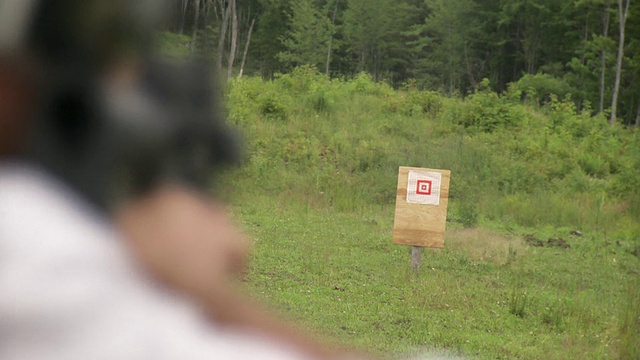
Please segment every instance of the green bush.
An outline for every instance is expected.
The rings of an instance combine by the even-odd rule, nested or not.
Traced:
[[[287,107],[282,97],[274,94],[267,93],[259,97],[258,101],[260,114],[269,119],[283,120],[287,120]]]
[[[314,85],[330,83],[329,77],[319,72],[314,66],[304,65],[295,68],[291,73],[283,74],[277,74],[274,82],[279,85],[284,89],[298,95],[307,93]]]
[[[313,83],[310,88],[307,97],[307,101],[312,109],[317,113],[321,113],[326,114],[330,113],[334,105],[333,106],[334,101],[332,97],[332,89],[328,86],[331,84],[321,83]]]
[[[435,116],[441,111],[443,105],[441,96],[438,93],[429,91],[422,91],[412,88],[402,91],[397,91],[395,94],[386,96],[385,109],[390,112],[396,112],[408,116],[428,114]]]
[[[352,80],[348,82],[352,94],[360,94],[382,96],[387,95],[394,92],[389,86],[389,85],[383,82],[374,82],[372,76],[366,72],[362,72],[357,75]]]
[[[467,201],[462,203],[459,207],[458,213],[458,218],[460,222],[464,227],[469,228],[476,226],[478,223],[478,211],[476,203]]]
[[[519,105],[510,103],[488,88],[488,81],[486,86],[469,97],[467,101],[461,107],[462,114],[458,117],[457,122],[467,128],[484,132],[492,132],[498,129],[506,129],[516,127],[525,120],[526,116]]]
[[[512,94],[518,94],[526,100],[531,100],[538,104],[550,101],[552,95],[562,98],[569,96],[576,91],[567,83],[563,80],[544,73],[539,73],[537,74],[526,74],[520,78],[517,82],[509,84],[508,92]]]
[[[597,154],[591,153],[583,153],[581,157],[578,162],[583,171],[588,175],[598,178],[603,178],[609,174],[609,169],[608,164],[602,157]]]

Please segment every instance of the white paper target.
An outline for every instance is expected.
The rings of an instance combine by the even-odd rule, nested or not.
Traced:
[[[406,201],[409,203],[439,205],[440,199],[441,177],[441,173],[435,172],[426,172],[410,170],[408,176],[407,194]]]

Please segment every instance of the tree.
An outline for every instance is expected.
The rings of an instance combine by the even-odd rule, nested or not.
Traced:
[[[239,75],[260,72],[267,78],[301,64],[310,64],[330,75],[351,75],[366,70],[376,81],[384,79],[397,86],[411,77],[421,86],[430,86],[451,94],[465,94],[473,90],[481,78],[489,78],[493,89],[499,92],[507,90],[510,83],[518,81],[524,74],[548,74],[560,83],[570,84],[572,99],[583,109],[589,109],[588,103],[596,104],[595,111],[606,111],[611,100],[611,122],[617,117],[625,125],[636,124],[640,99],[640,2],[626,0],[286,0],[175,0],[174,5],[179,15],[170,27],[174,31],[190,35],[191,40],[178,45],[189,48],[199,56],[214,57],[219,69],[229,77],[237,70]],[[617,21],[620,31],[609,31]]]
[[[574,100],[583,107],[587,104],[595,104],[595,111],[602,113],[604,109],[604,99],[610,96],[611,85],[605,81],[612,74],[611,57],[614,41],[607,36],[609,23],[608,17],[610,0],[578,0],[573,3],[572,10],[566,14],[575,23],[581,25],[582,34],[579,46],[571,46],[574,50],[573,58],[568,62],[566,71],[562,78],[575,88],[571,95]]]
[[[338,9],[338,6],[340,1],[338,0],[334,0],[333,12],[331,20],[331,27],[335,30],[330,33],[330,35],[328,44],[327,55],[325,73],[327,76],[330,75],[330,68],[332,49],[334,39],[336,24],[336,17]]]
[[[292,14],[290,18],[291,28],[287,35],[282,40],[286,50],[279,53],[278,58],[283,62],[292,66],[302,65],[306,64],[315,66],[318,68],[323,68],[322,64],[328,67],[326,53],[335,29],[330,19],[323,14],[314,4],[312,0],[292,0]]]
[[[224,1],[220,1],[220,11],[222,14],[222,22],[220,26],[220,30],[218,34],[218,50],[216,53],[216,65],[218,69],[218,74],[222,75],[222,59],[224,55],[224,48],[225,38],[227,34],[227,30],[229,26],[229,16],[231,16],[231,1],[225,7]]]
[[[291,4],[289,0],[259,0],[260,7],[256,23],[256,28],[254,32],[254,45],[250,51],[251,57],[258,60],[258,69],[264,78],[271,78],[275,72],[284,72],[284,70],[277,54],[287,50],[281,40],[290,31]]]
[[[348,0],[344,16],[343,30],[346,43],[351,50],[352,61],[354,65],[353,72],[367,71],[373,75],[374,80],[380,80],[385,73],[390,81],[396,81],[403,76],[411,61],[412,55],[406,48],[406,33],[412,25],[412,8],[407,2],[400,0]]]
[[[254,17],[251,22],[251,24],[248,31],[247,39],[245,43],[245,47],[243,53],[243,55],[239,72],[238,78],[241,78],[243,74],[249,48],[252,34],[256,19]]]
[[[426,3],[430,12],[423,25],[415,28],[421,35],[419,39],[413,43],[422,54],[423,58],[419,65],[423,74],[432,79],[432,84],[444,89],[450,94],[457,92],[464,92],[475,87],[481,66],[476,43],[482,36],[481,18],[477,15],[480,9],[473,0],[455,0],[451,1],[437,0],[427,0]]]
[[[199,22],[200,16],[200,0],[194,0],[194,21],[192,33],[192,39],[190,47],[190,51],[193,51],[196,41]]]
[[[238,32],[239,34],[238,23],[238,17],[236,5],[236,0],[229,0],[229,6],[231,13],[232,22],[231,27],[231,43],[229,53],[227,68],[227,83],[231,79],[233,66],[234,65],[237,48]]]
[[[630,0],[618,0],[619,37],[619,41],[616,68],[616,74],[613,92],[611,110],[610,123],[611,125],[615,124],[618,101],[618,96],[620,85],[622,69],[622,63],[624,52],[625,26],[629,9]]]
[[[604,110],[605,81],[606,67],[606,50],[604,47],[601,52],[601,63],[600,76],[599,99],[599,111],[601,114]],[[606,39],[608,38],[608,34],[610,14],[610,0],[605,0],[602,20],[603,26],[603,38]]]

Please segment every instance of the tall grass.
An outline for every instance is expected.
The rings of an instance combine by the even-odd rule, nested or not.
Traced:
[[[619,357],[622,359],[640,359],[640,287],[637,282],[634,282],[629,284],[627,291],[626,305],[622,308],[620,326],[620,350]]]

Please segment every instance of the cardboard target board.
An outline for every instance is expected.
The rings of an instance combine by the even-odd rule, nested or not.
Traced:
[[[450,171],[434,169],[409,167],[399,166],[393,236],[393,244],[439,248],[444,247],[444,242],[450,178]]]

